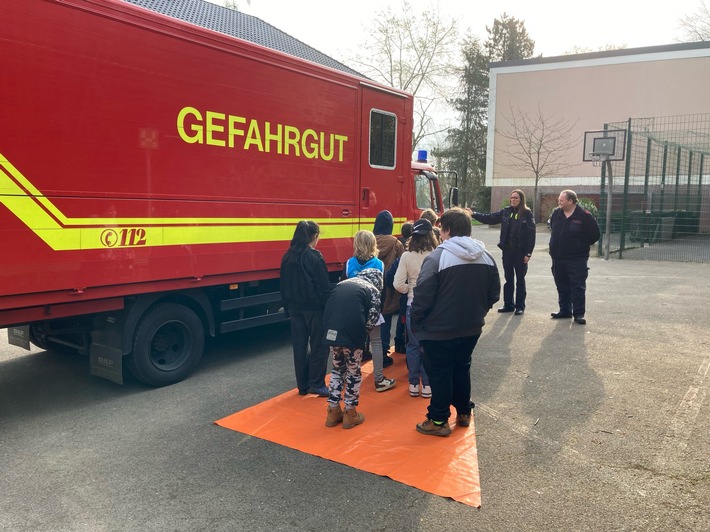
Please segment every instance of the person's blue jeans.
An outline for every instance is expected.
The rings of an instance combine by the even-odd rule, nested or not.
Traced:
[[[408,378],[409,384],[413,384],[417,385],[421,382],[423,386],[429,386],[429,379],[426,371],[423,365],[422,356],[422,349],[411,329],[411,306],[408,306],[406,313],[406,326],[407,334],[406,357],[406,362],[408,370]]]

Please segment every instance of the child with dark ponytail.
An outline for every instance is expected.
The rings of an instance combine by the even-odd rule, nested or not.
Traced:
[[[290,318],[295,373],[299,395],[316,394],[322,397],[328,397],[328,388],[324,385],[328,359],[328,348],[324,344],[323,311],[331,290],[331,285],[326,264],[322,255],[316,248],[320,233],[319,225],[313,221],[299,221],[295,229],[289,248],[282,258],[280,274],[280,289],[285,312]]]

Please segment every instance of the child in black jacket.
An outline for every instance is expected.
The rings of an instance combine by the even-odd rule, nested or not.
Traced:
[[[328,407],[325,425],[330,428],[342,422],[345,429],[349,429],[364,422],[364,415],[356,411],[359,401],[359,393],[362,380],[360,362],[369,332],[377,324],[380,314],[383,280],[382,273],[377,269],[369,268],[361,271],[355,277],[342,281],[335,286],[325,306],[325,343],[330,346],[333,365],[329,387]],[[341,409],[340,402],[344,391],[345,412]]]

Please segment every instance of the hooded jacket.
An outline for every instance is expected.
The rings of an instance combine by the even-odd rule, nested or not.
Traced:
[[[391,213],[387,210],[383,210],[377,214],[374,225],[373,230],[373,234],[378,235],[392,235],[393,231],[393,217]]]
[[[377,269],[384,273],[385,269],[383,263],[377,257],[373,257],[364,262],[354,256],[347,260],[344,269],[344,273],[343,277],[344,279],[356,277],[359,272],[363,270],[372,268]]]
[[[355,277],[341,281],[334,288],[326,304],[324,314],[325,345],[348,347],[354,349],[364,349],[369,332],[376,325],[380,315],[380,304],[383,281],[382,272],[377,269],[371,268],[360,271]]]
[[[492,256],[486,251],[483,242],[467,237],[452,237],[445,241],[424,259],[414,292],[411,315],[412,329],[418,340],[446,340],[480,334],[485,323],[484,317],[500,297],[500,281],[497,266]]]
[[[404,252],[404,246],[396,237],[392,235],[393,229],[393,218],[391,213],[386,210],[382,210],[376,217],[373,229],[373,233],[376,237],[377,245],[379,251],[378,257],[382,262],[384,266],[384,271],[387,271],[397,258],[399,258]],[[386,288],[383,293],[383,303],[382,314],[391,314],[398,311],[399,307],[399,294],[390,288]]]

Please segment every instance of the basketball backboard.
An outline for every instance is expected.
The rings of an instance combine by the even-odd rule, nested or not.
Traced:
[[[605,130],[589,131],[585,132],[584,143],[583,161],[588,162],[598,161],[600,158],[611,161],[623,161],[625,157],[626,134],[626,130],[618,129],[613,130]]]

